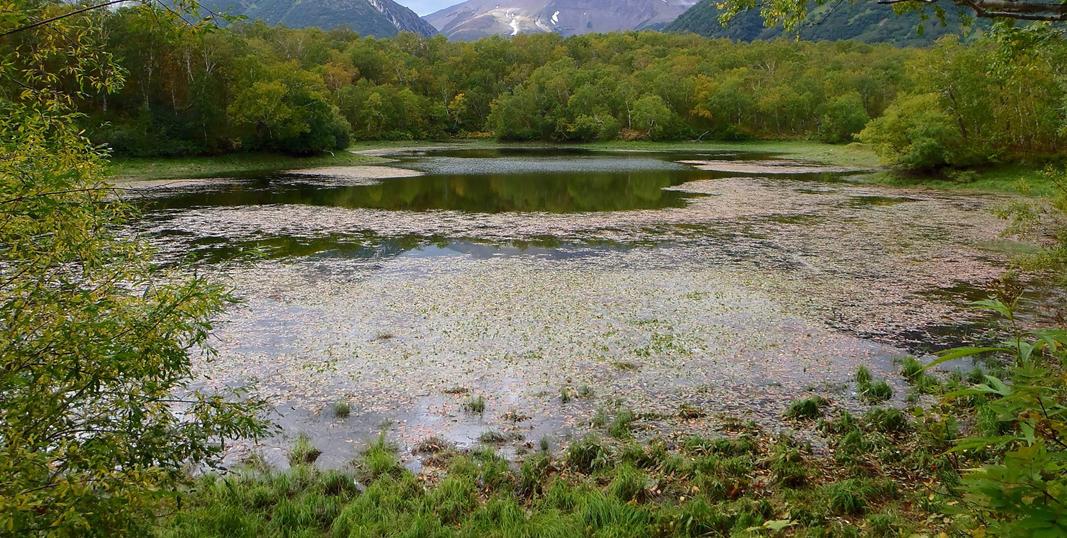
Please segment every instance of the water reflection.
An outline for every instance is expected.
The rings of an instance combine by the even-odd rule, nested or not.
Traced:
[[[683,207],[691,194],[663,190],[709,174],[685,169],[672,171],[661,170],[482,174],[442,174],[384,180],[375,184],[348,186],[324,186],[312,176],[274,175],[249,179],[222,187],[182,191],[149,202],[149,209],[287,204],[407,211],[451,210],[473,213],[531,212],[566,213],[614,211]]]
[[[231,238],[177,233],[164,233],[166,247],[162,249],[160,261],[169,265],[179,262],[210,265],[232,263],[246,263],[267,260],[300,259],[324,260],[338,258],[349,260],[380,261],[397,258],[427,258],[460,257],[475,259],[522,256],[556,260],[571,259],[600,255],[607,251],[627,250],[635,246],[610,242],[564,243],[552,238],[536,241],[492,242],[412,235],[385,237],[374,234],[333,234],[313,237],[275,236],[246,240],[235,240]]]

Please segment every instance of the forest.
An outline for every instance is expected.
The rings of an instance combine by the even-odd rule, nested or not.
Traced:
[[[925,50],[846,42],[799,42],[789,39],[750,43],[653,32],[604,34],[564,38],[550,34],[485,39],[467,44],[406,34],[390,39],[362,38],[348,31],[295,30],[249,22],[204,33],[170,31],[156,23],[152,11],[127,9],[104,18],[104,38],[117,63],[129,73],[126,85],[117,95],[98,94],[84,104],[92,137],[119,155],[146,156],[217,154],[239,151],[275,151],[301,155],[343,149],[353,140],[405,140],[486,137],[517,141],[810,139],[839,144],[860,139],[877,147],[889,162],[916,169],[1043,159],[1063,151],[1067,138],[1063,131],[1065,91],[1061,81],[1067,66],[1067,44],[1051,29],[1039,27],[1008,32],[1017,43],[1037,42],[1026,54],[1003,60],[1004,43],[991,36],[966,45],[949,35]]]

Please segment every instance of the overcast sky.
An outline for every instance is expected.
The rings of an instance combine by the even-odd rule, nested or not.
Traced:
[[[443,8],[456,4],[461,3],[462,0],[395,0],[399,3],[408,7],[420,15],[426,15],[437,11]]]

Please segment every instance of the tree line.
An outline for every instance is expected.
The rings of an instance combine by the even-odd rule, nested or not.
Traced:
[[[786,39],[745,44],[686,35],[645,32],[562,37],[552,34],[483,39],[469,44],[405,34],[389,39],[364,38],[345,30],[292,29],[244,23],[206,33],[181,32],[159,24],[151,10],[125,8],[106,17],[104,38],[108,49],[128,73],[128,82],[118,95],[98,94],[86,107],[93,138],[126,155],[212,154],[253,149],[305,154],[344,148],[354,139],[434,139],[459,136],[495,136],[500,139],[569,142],[624,139],[814,139],[834,143],[851,142],[858,133],[884,151],[890,161],[914,167],[966,164],[1055,153],[1066,144],[1064,103],[1067,45],[1053,31],[1023,38],[1044,40],[1039,48],[1006,59],[1004,38],[987,38],[965,46],[948,37],[929,49],[906,49],[849,42],[799,42]]]

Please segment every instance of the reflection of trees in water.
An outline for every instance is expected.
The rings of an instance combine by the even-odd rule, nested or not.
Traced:
[[[149,204],[153,209],[288,204],[395,210],[452,210],[489,213],[513,211],[562,213],[664,208],[684,206],[685,193],[662,190],[696,177],[689,173],[654,171],[610,172],[532,173],[484,175],[440,175],[390,179],[371,185],[332,187],[302,183],[288,179],[263,179],[218,190],[187,192],[154,200]]]
[[[375,234],[368,233],[359,235],[341,234],[331,234],[321,237],[277,236],[235,241],[219,237],[208,237],[177,239],[173,237],[168,239],[172,242],[182,242],[182,247],[169,249],[178,253],[173,259],[167,258],[163,259],[164,265],[171,265],[180,259],[187,262],[213,264],[225,262],[291,258],[304,258],[325,253],[349,258],[372,259],[387,259],[396,257],[408,251],[430,245],[445,247],[451,244],[449,240],[428,238],[417,236],[382,237]]]
[[[570,212],[660,208],[682,205],[683,194],[662,190],[676,183],[664,173],[584,173],[579,175],[519,174],[484,176],[436,176],[390,180],[377,185],[350,189],[345,193],[343,202],[337,205],[386,209],[415,210],[445,209],[486,212],[521,211]]]

